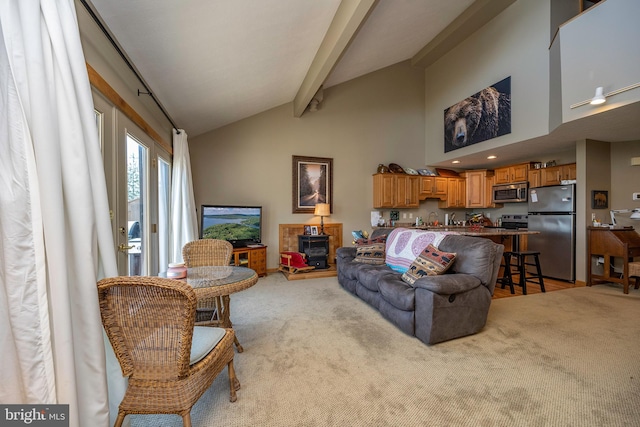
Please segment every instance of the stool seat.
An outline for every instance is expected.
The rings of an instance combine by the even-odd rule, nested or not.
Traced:
[[[523,295],[527,295],[527,282],[538,284],[542,292],[546,292],[539,260],[540,251],[512,251],[504,253],[504,275],[500,280],[502,289],[509,284],[511,293],[515,294],[514,287],[513,275],[518,273],[519,277],[518,284],[522,289]],[[527,266],[535,267],[535,272],[531,272],[527,271]],[[512,259],[515,259],[515,263],[512,265]]]

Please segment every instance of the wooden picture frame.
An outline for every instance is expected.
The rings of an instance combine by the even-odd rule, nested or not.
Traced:
[[[592,190],[592,209],[608,209],[608,191],[602,190]]]
[[[304,225],[304,235],[311,235],[311,226],[309,225]]]
[[[311,235],[316,236],[318,235],[318,227],[316,226],[311,226]]]
[[[330,212],[333,213],[333,202],[332,198],[333,192],[333,159],[329,158],[298,156],[294,155],[292,158],[292,213],[302,213],[313,214],[317,203],[328,203],[330,206]]]

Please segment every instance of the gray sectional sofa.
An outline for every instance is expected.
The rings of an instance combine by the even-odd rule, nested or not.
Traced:
[[[408,229],[395,229],[386,241],[387,263],[375,265],[356,262],[356,247],[341,247],[336,250],[338,280],[342,287],[374,307],[387,319],[407,334],[415,336],[426,344],[433,344],[476,333],[485,325],[502,257],[504,246],[483,238]],[[416,245],[437,240],[438,250],[457,253],[455,261],[443,275],[421,277],[411,285],[402,280],[402,272],[387,261],[400,252],[397,237],[394,243],[391,238],[399,236],[409,237],[413,243],[413,253],[417,253]],[[378,229],[372,233],[372,239],[389,230]],[[419,233],[432,233],[432,235],[423,235]]]

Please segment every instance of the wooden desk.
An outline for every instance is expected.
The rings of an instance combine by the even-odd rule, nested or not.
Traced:
[[[640,257],[640,236],[632,227],[616,228],[611,229],[607,227],[588,227],[588,267],[587,286],[592,286],[594,281],[607,282],[622,283],[624,293],[628,295],[629,289],[629,261],[632,261],[634,257]],[[595,275],[592,271],[592,256],[603,256],[604,260],[604,268],[603,275]],[[613,266],[612,262],[615,257],[623,258],[623,272],[621,277],[617,276],[613,271]]]

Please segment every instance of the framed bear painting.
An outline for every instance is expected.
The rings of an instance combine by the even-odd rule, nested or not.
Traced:
[[[508,77],[459,102],[444,110],[444,149],[445,153],[474,144],[507,134],[511,133],[511,77]]]

